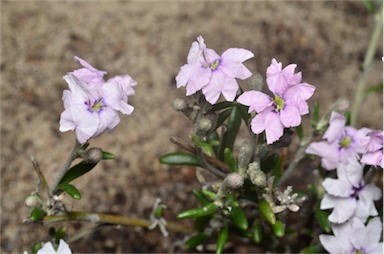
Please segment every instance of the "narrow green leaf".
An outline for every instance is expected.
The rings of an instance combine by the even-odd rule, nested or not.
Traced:
[[[60,239],[64,239],[67,229],[66,227],[62,226],[55,232],[55,240],[58,244],[60,240]]]
[[[227,101],[223,101],[218,103],[217,103],[212,106],[212,111],[216,111],[232,107],[235,104],[232,102]]]
[[[197,141],[196,143],[195,141],[195,146],[202,149],[204,153],[211,157],[215,154],[213,149],[211,145],[208,143],[201,141]]]
[[[266,159],[261,160],[260,165],[261,169],[264,173],[268,173],[269,172],[276,167],[276,165],[279,159],[279,155],[277,154],[272,154],[265,158]]]
[[[202,193],[208,198],[212,200],[215,200],[217,196],[217,194],[213,192],[206,190],[202,190]]]
[[[320,244],[315,244],[317,245],[310,245],[306,247],[300,251],[300,254],[304,254],[319,253],[324,253],[324,249],[323,248]]]
[[[367,8],[370,13],[375,13],[375,9],[376,9],[373,1],[371,0],[363,0],[363,2],[366,8]]]
[[[229,230],[228,226],[225,227],[220,230],[217,241],[216,254],[219,254],[223,252],[223,250],[228,238]]]
[[[225,148],[224,151],[224,163],[228,165],[229,165],[230,168],[232,172],[237,172],[237,162],[235,158],[234,158],[232,153],[230,149],[229,148]]]
[[[83,175],[93,169],[97,164],[98,163],[91,163],[83,161],[82,161],[69,169],[68,171],[61,180],[60,183],[61,184],[67,184],[77,178]]]
[[[285,226],[280,220],[276,220],[275,224],[272,225],[272,226],[275,236],[279,237],[279,238],[284,236],[285,234]]]
[[[320,209],[320,203],[318,202],[317,206],[316,204],[315,216],[317,220],[318,221],[320,226],[326,233],[330,233],[331,231],[331,227],[330,223],[328,219],[328,215],[329,215],[327,212]]]
[[[32,254],[36,254],[42,247],[42,243],[40,242],[33,244],[32,249],[31,247],[31,252]]]
[[[275,214],[274,214],[272,209],[269,204],[265,199],[261,199],[259,202],[259,209],[263,215],[266,220],[272,225],[274,225],[276,223],[276,219]]]
[[[106,151],[102,151],[102,158],[100,159],[105,160],[111,160],[116,158],[116,157],[115,155],[111,153]]]
[[[40,221],[44,218],[47,213],[42,209],[39,207],[37,207],[33,209],[30,216],[30,219],[34,222]]]
[[[351,112],[350,111],[346,111],[344,114],[345,118],[346,116],[346,121],[345,125],[348,126],[351,124]]]
[[[237,107],[239,110],[241,117],[244,121],[245,124],[248,125],[250,120],[251,116],[248,112],[248,107],[240,104],[238,104]]]
[[[228,109],[224,111],[219,114],[217,120],[215,128],[216,130],[219,127],[227,120],[231,113],[231,109]]]
[[[235,226],[243,230],[247,230],[248,228],[248,221],[245,213],[243,209],[238,205],[237,206],[233,206],[230,215],[231,221],[233,222]]]
[[[194,155],[189,153],[175,152],[176,153],[171,153],[161,156],[159,160],[160,160],[161,163],[171,165],[184,165],[197,166],[201,166],[201,164],[198,158]]]
[[[199,233],[189,238],[184,244],[186,248],[192,250],[190,249],[195,249],[198,245],[202,244],[205,240],[207,240],[209,236],[207,234],[203,233]]]
[[[202,207],[194,208],[187,210],[184,211],[178,214],[177,217],[179,219],[194,218],[206,216],[212,214],[216,211],[217,208],[215,204],[211,203]]]
[[[314,129],[317,125],[319,120],[319,103],[317,102],[315,102],[314,105],[313,118],[312,116],[311,123],[311,124]]]
[[[300,125],[296,127],[296,131],[300,142],[302,142],[304,135],[304,133],[302,125],[300,123]]]
[[[377,84],[373,86],[366,88],[365,92],[365,96],[366,96],[373,93],[382,94],[383,92],[383,83],[378,83],[380,84]]]
[[[204,206],[210,204],[211,202],[202,192],[197,190],[193,190],[193,193],[195,197],[199,202],[202,206]]]
[[[60,184],[57,189],[63,190],[64,191],[72,197],[72,198],[77,199],[81,199],[81,195],[79,190],[74,186],[70,184],[64,183],[62,184]]]
[[[222,160],[224,159],[224,149],[226,148],[230,148],[228,149],[233,150],[233,146],[239,129],[240,128],[241,120],[240,111],[239,113],[238,107],[232,107],[230,117],[229,115],[227,127],[223,134],[222,141],[220,145],[219,154],[219,159]]]
[[[277,162],[274,168],[273,169],[273,175],[275,176],[274,183],[275,184],[279,181],[282,175],[283,169],[285,158],[285,156],[281,155],[277,161]]]
[[[258,244],[261,243],[262,239],[262,229],[261,225],[259,221],[255,221],[252,228],[252,238],[254,242]]]

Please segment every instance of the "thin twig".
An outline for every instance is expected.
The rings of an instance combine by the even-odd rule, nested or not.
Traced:
[[[42,172],[38,163],[35,159],[35,158],[31,156],[31,160],[33,167],[35,170],[39,178],[40,183],[42,184],[46,191],[47,195],[51,198],[52,196],[48,185],[45,177]]]
[[[170,140],[173,143],[177,145],[181,148],[189,152],[197,155],[197,153],[196,149],[192,146],[188,144],[179,138],[177,137],[171,137]],[[203,158],[209,163],[214,165],[224,170],[229,172],[230,170],[229,166],[228,165],[213,157],[211,157],[205,154],[202,154]]]
[[[122,216],[102,213],[92,213],[76,211],[70,211],[72,212],[67,212],[63,214],[45,216],[42,221],[43,224],[47,224],[64,221],[83,221],[95,223],[105,223],[117,225],[128,226],[136,226],[148,228],[152,223],[152,221],[148,220]],[[167,229],[172,231],[184,233],[189,234],[193,232],[193,230],[172,222],[167,221],[167,226],[166,224]]]
[[[196,153],[198,157],[203,164],[204,168],[212,174],[220,178],[223,178],[223,180],[226,176],[226,174],[212,166],[207,162],[206,157],[203,153],[202,149],[198,149],[200,148],[196,149]]]

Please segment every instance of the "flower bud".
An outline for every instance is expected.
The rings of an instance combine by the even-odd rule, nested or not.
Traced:
[[[205,136],[209,135],[210,132],[213,127],[214,127],[217,117],[215,114],[208,114],[210,115],[206,115],[197,120],[196,124],[195,125],[195,134],[199,136]]]
[[[28,196],[25,200],[25,203],[27,207],[35,207],[40,203],[40,199],[35,195],[30,195],[32,196]]]
[[[258,171],[254,171],[252,175],[251,173],[251,179],[252,183],[256,185],[258,187],[265,187],[266,185],[266,176],[264,172],[260,170],[256,170]]]
[[[245,141],[242,145],[240,149],[238,161],[238,165],[239,169],[245,169],[249,166],[248,165],[252,158],[253,149],[251,144],[249,142]]]
[[[91,148],[86,151],[86,152],[84,160],[90,163],[98,163],[102,158],[102,150],[99,148]]]
[[[233,189],[237,189],[241,187],[244,183],[244,178],[240,175],[236,173],[230,173],[226,178],[227,187]]]
[[[186,100],[179,98],[178,98],[174,100],[173,104],[173,108],[177,111],[182,111],[182,112],[188,109],[189,108],[187,103]]]

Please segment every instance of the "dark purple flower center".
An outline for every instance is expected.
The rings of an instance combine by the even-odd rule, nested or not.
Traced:
[[[361,181],[357,187],[353,186],[352,188],[353,192],[350,196],[352,198],[359,199],[358,195],[361,190],[363,190],[364,186],[362,182]]]
[[[85,105],[87,105],[89,111],[92,112],[97,112],[101,111],[104,106],[105,108],[105,105],[103,101],[103,98],[99,98],[99,99],[92,101],[94,102],[89,101],[85,101]]]

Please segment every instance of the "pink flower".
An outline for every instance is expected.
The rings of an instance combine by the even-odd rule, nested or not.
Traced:
[[[339,163],[347,163],[348,159],[352,157],[357,159],[360,153],[364,153],[365,149],[363,146],[363,139],[367,133],[367,129],[356,130],[354,127],[345,126],[346,120],[345,116],[336,112],[332,112],[330,120],[330,124],[323,136],[324,141],[316,142],[312,143],[306,150],[306,154],[313,154],[321,157],[321,164],[324,169],[329,170],[335,169]]]
[[[132,87],[138,83],[127,75],[114,77],[105,82],[102,77],[106,73],[97,70],[80,58],[75,58],[81,60],[82,65],[87,67],[67,74],[64,78],[68,84],[70,90],[63,91],[64,111],[61,115],[60,122],[60,131],[64,131],[75,130],[77,140],[81,144],[87,142],[90,138],[99,136],[107,130],[111,131],[117,126],[120,121],[118,111],[129,116],[134,108],[127,103],[128,96],[134,94]]]
[[[329,215],[328,220],[333,223],[343,223],[353,216],[365,221],[370,216],[376,216],[378,214],[373,201],[381,199],[381,190],[373,184],[364,184],[363,171],[364,165],[361,165],[355,158],[351,158],[347,164],[340,164],[337,168],[337,175],[338,179],[326,178],[322,184],[325,189],[326,193],[323,198],[320,205],[320,209],[328,209],[333,208],[333,212]]]
[[[361,162],[366,164],[375,166],[379,166],[384,169],[383,152],[383,131],[381,130],[370,130],[365,139],[366,141],[365,147],[366,151],[366,153],[362,155]]]
[[[201,90],[208,102],[215,105],[222,93],[227,101],[233,101],[239,88],[236,79],[238,78],[243,80],[249,78],[252,74],[243,64],[243,62],[253,57],[253,53],[247,50],[238,48],[231,48],[227,50],[220,56],[212,49],[206,48],[203,37],[199,36],[195,42],[193,42],[187,58],[187,64],[181,67],[180,71],[176,77],[176,82],[177,88],[185,86],[187,91],[186,95],[189,96]]]
[[[332,224],[332,230],[335,235],[327,235],[323,234],[319,236],[320,241],[323,246],[327,252],[331,254],[348,253],[382,253],[383,243],[380,241],[382,229],[382,224],[379,217],[376,217],[369,221],[369,223],[365,226],[363,222],[359,219],[354,217],[346,223],[340,224]]]
[[[252,130],[255,134],[259,134],[265,131],[266,135],[267,143],[270,144],[278,140],[283,134],[284,128],[299,126],[301,123],[301,116],[309,113],[307,101],[314,93],[315,87],[306,83],[301,83],[301,72],[294,73],[296,65],[292,64],[282,69],[282,64],[277,62],[276,59],[272,59],[272,63],[267,69],[267,82],[269,90],[274,94],[273,98],[259,91],[248,91],[239,96],[238,102],[249,107],[249,112],[256,111],[257,115],[252,120],[251,124]]]

